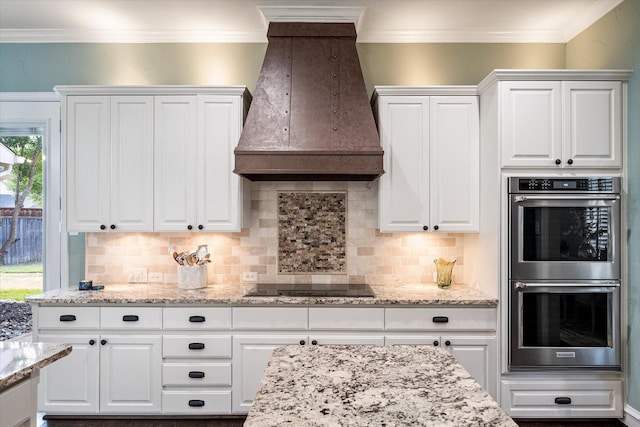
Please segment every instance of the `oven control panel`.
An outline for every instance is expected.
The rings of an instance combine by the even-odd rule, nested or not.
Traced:
[[[509,189],[511,193],[551,192],[581,192],[618,193],[620,182],[618,177],[568,178],[542,178],[510,178],[510,185]]]

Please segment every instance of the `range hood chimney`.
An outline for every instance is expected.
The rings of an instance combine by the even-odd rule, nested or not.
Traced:
[[[354,23],[297,23],[271,22],[267,36],[269,42],[255,92],[238,145],[235,150],[235,172],[252,180],[372,180],[383,174],[382,161],[383,153],[361,71],[355,43],[356,35]]]

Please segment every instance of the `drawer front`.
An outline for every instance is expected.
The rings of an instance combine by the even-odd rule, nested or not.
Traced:
[[[183,308],[164,308],[163,313],[163,328],[166,330],[211,330],[222,329],[226,330],[231,329],[231,309],[219,307],[185,307]]]
[[[433,308],[389,308],[385,309],[385,330],[415,331],[417,330],[428,331],[496,331],[497,321],[497,313],[495,308]]]
[[[384,330],[384,308],[358,308],[338,307],[316,308],[309,308],[309,329],[314,330],[320,329],[329,330]]]
[[[231,363],[163,363],[163,386],[188,386],[192,387],[209,386],[231,386]]]
[[[38,325],[38,329],[88,329],[86,328],[96,329],[100,327],[100,311],[99,307],[84,307],[73,306],[69,307],[39,307],[37,313]]]
[[[227,414],[231,413],[231,391],[163,391],[162,402],[163,413],[168,414],[187,414],[191,415],[206,414]]]
[[[144,329],[149,330],[162,329],[162,308],[156,307],[101,307],[101,329],[124,329],[131,330]]]
[[[182,335],[178,336],[163,336],[163,358],[195,358],[199,359],[210,358],[231,358],[231,335],[216,336],[206,335],[207,336],[197,335]]]
[[[550,418],[571,416],[588,418],[605,417],[617,418],[623,416],[622,387],[621,381],[563,381],[559,382],[549,381],[502,381],[502,388],[503,406],[510,415],[516,417],[525,417]]]
[[[308,309],[304,307],[237,307],[233,309],[233,329],[266,330],[276,329],[283,330],[306,330],[308,326]]]

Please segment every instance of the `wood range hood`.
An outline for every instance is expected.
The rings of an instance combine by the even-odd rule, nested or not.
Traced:
[[[253,98],[239,142],[235,150],[235,172],[251,180],[275,181],[288,180],[302,181],[315,180],[373,180],[383,173],[382,159],[383,153],[361,70],[355,42],[356,38],[355,26],[351,23],[299,23],[271,22],[268,31],[268,46]]]

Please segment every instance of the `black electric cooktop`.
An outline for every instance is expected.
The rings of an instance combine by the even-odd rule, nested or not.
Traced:
[[[245,291],[244,296],[249,297],[274,297],[278,296],[297,297],[374,297],[375,294],[372,288],[367,284],[342,284],[320,285],[296,284],[258,284]]]

